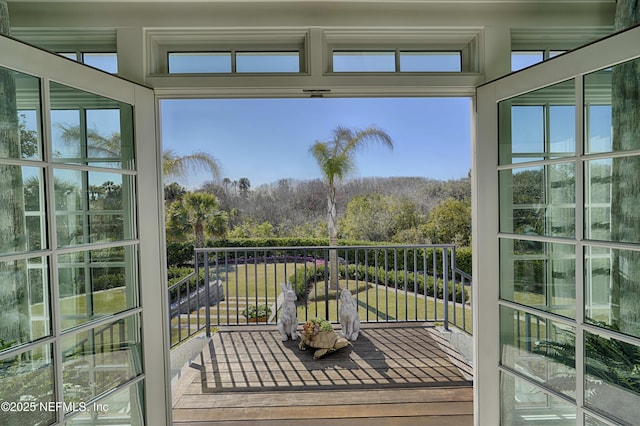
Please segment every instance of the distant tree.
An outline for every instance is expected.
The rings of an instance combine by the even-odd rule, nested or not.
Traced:
[[[416,229],[421,220],[419,212],[415,203],[408,199],[391,196],[383,196],[379,194],[370,194],[370,195],[354,197],[348,202],[346,213],[340,221],[340,230],[345,237],[350,239],[372,241],[391,241],[397,233],[411,229]]]
[[[324,142],[318,141],[311,146],[310,151],[317,162],[328,184],[329,190],[327,198],[327,216],[330,246],[337,246],[338,238],[338,230],[336,200],[336,184],[355,170],[355,154],[372,143],[379,143],[392,149],[393,145],[391,137],[384,131],[375,127],[367,128],[363,130],[357,130],[340,127],[333,129],[331,140]],[[330,254],[330,265],[337,265],[337,253],[331,249]],[[330,279],[332,287],[337,288],[338,274],[332,273]]]
[[[250,180],[245,177],[243,177],[239,179],[238,183],[238,187],[240,192],[240,196],[241,198],[246,200],[248,197],[248,192],[251,186]]]
[[[195,247],[199,248],[204,247],[205,237],[220,237],[224,235],[226,231],[227,215],[218,209],[218,205],[216,197],[210,194],[198,192],[196,193],[187,193],[182,199],[171,204],[167,212],[167,231],[173,239],[180,240],[188,239],[190,234],[195,237]]]
[[[428,220],[424,228],[424,234],[435,244],[450,244],[454,243],[458,245],[467,246],[470,244],[471,236],[471,204],[449,198],[432,210],[429,215]]]
[[[181,199],[187,192],[187,190],[176,182],[172,182],[164,187],[164,198],[166,203],[170,204]]]

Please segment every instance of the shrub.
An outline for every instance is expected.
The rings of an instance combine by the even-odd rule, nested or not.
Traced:
[[[271,314],[271,308],[265,304],[259,305],[250,305],[242,311],[242,315],[247,318],[261,318],[266,317],[268,318]]]
[[[289,280],[292,284],[292,286],[298,298],[299,303],[305,303],[309,293],[317,281],[325,281],[325,268],[322,264],[318,266],[304,267],[298,267],[295,271],[293,275],[289,277]]]

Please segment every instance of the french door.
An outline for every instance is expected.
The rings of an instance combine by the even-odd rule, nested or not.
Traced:
[[[166,332],[166,296],[161,287],[163,254],[158,145],[156,138],[154,91],[2,36],[0,40],[0,85],[2,92],[0,103],[0,374],[0,424],[168,424],[170,418]]]
[[[477,136],[474,146],[474,282],[475,384],[475,424],[505,424],[596,425],[637,423],[640,392],[640,158],[640,28],[634,28],[477,88]]]

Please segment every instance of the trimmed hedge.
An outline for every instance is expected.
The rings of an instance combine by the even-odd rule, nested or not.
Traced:
[[[434,296],[434,281],[433,276],[427,276],[425,281],[425,276],[419,273],[390,270],[386,272],[383,268],[367,267],[363,265],[340,265],[338,269],[340,279],[347,279],[374,282],[377,273],[377,283],[401,290],[405,290],[405,284],[408,292],[424,295],[426,286],[426,296]],[[327,279],[325,267],[321,265],[314,268],[307,268],[299,267],[293,275],[289,277],[299,301],[306,303],[307,297],[316,282]],[[438,298],[443,299],[444,287],[442,279],[436,279],[435,291]],[[463,299],[463,288],[462,284],[456,284],[455,295],[455,300],[461,303]],[[468,290],[464,288],[464,302],[470,301]],[[448,300],[453,301],[452,289],[449,289]]]

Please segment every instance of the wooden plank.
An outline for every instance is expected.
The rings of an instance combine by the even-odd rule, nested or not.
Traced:
[[[448,402],[452,401],[473,402],[473,389],[468,388],[441,388],[393,390],[306,392],[278,392],[267,395],[255,393],[241,393],[206,395],[200,394],[185,395],[174,407],[182,409],[193,408],[224,408],[266,406],[312,406],[320,404],[334,404],[339,401],[346,405],[386,403],[384,404],[399,403]]]
[[[255,407],[233,408],[179,409],[173,411],[174,422],[187,421],[227,420],[252,419],[260,418],[273,420],[288,419],[329,419],[352,418],[401,417],[443,416],[450,415],[473,415],[473,404],[469,402],[439,402],[432,403],[375,404],[333,405],[317,405],[312,408],[308,407],[289,406],[285,407]]]
[[[451,416],[404,417],[389,417],[358,419],[331,419],[329,423],[333,426],[414,426],[418,425],[423,426],[473,426],[473,415],[453,415]],[[175,423],[181,426],[218,426],[222,425],[245,426],[315,426],[326,423],[321,419],[299,420],[273,420],[257,419],[255,420],[213,421],[209,420],[201,422],[183,422]]]

